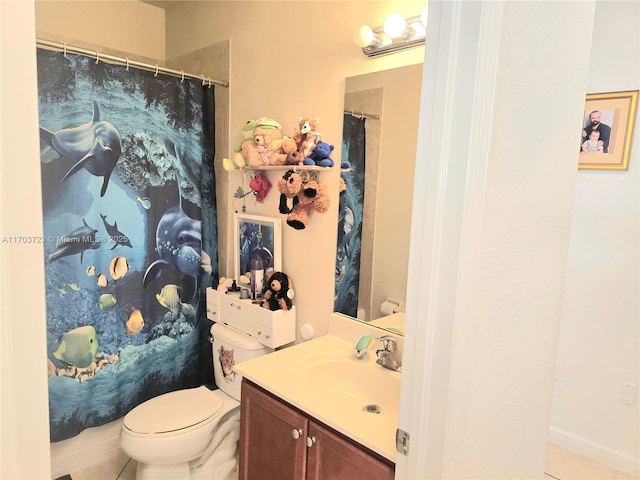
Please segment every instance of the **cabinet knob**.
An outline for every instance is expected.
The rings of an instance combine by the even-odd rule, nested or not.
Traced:
[[[299,439],[302,434],[302,429],[293,429],[292,431],[292,435],[295,440]]]
[[[306,437],[306,444],[308,448],[312,447],[316,442],[316,440],[315,436],[311,436],[313,437]]]

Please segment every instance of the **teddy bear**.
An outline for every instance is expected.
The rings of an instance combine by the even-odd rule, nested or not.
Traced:
[[[246,162],[251,167],[255,167],[281,164],[280,161],[286,159],[286,155],[274,153],[270,147],[271,143],[282,138],[282,134],[280,129],[265,128],[261,126],[257,126],[253,132],[253,141],[247,141],[243,142],[240,153]]]
[[[255,195],[258,202],[263,202],[266,196],[270,190],[272,186],[270,182],[262,172],[256,172],[252,179],[250,180],[249,185]]]
[[[269,276],[268,283],[263,292],[263,300],[261,304],[262,307],[273,311],[282,309],[283,310],[290,310],[292,307],[292,300],[294,296],[293,284],[288,275],[283,272],[274,272]]]
[[[279,211],[282,214],[289,214],[298,202],[298,194],[302,188],[303,184],[302,177],[299,173],[293,170],[289,170],[278,180],[278,188],[281,194],[280,196]],[[293,204],[290,209],[287,203],[287,199],[292,199]]]
[[[316,144],[314,149],[310,156],[305,158],[303,162],[304,165],[315,165],[325,167],[330,167],[334,166],[334,161],[330,157],[331,152],[334,150],[334,145],[330,145],[322,141],[318,141]]]
[[[302,160],[309,157],[315,148],[315,146],[321,137],[320,133],[316,130],[319,120],[317,117],[299,117],[298,122],[298,128],[295,133],[294,138],[298,146],[298,151]]]
[[[330,205],[329,196],[324,185],[320,185],[315,178],[310,178],[302,187],[296,197],[297,202],[294,201],[294,206],[289,214],[287,218],[287,224],[297,230],[302,230],[308,226],[310,213],[314,211],[321,213],[326,212]]]
[[[300,159],[299,154],[297,150],[297,145],[295,139],[288,137],[283,137],[282,139],[274,141],[271,145],[272,150],[277,154],[283,154],[287,156],[284,159],[284,163],[281,163],[281,165],[296,165],[300,164]]]

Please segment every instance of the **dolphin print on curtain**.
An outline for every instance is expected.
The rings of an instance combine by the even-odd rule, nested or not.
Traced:
[[[39,49],[37,57],[44,231],[48,367],[51,441],[60,441],[76,435],[86,428],[102,425],[119,418],[140,403],[159,394],[208,382],[202,366],[212,354],[204,336],[210,324],[204,314],[204,290],[217,275],[217,236],[213,153],[213,88],[203,87],[203,83],[97,61],[84,56]]]
[[[351,115],[345,114],[343,123],[342,160],[347,160],[351,165],[350,171],[341,173],[341,186],[338,216],[338,228],[337,249],[335,273],[335,288],[334,311],[342,313],[353,317],[357,316],[360,275],[360,261],[364,204],[365,170],[365,118],[358,118]]]

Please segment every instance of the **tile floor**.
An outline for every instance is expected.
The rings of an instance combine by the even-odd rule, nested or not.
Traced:
[[[588,458],[569,451],[549,443],[547,450],[547,456],[543,480],[640,480],[638,477],[613,469]],[[123,455],[116,459],[70,475],[72,480],[135,480],[136,462]]]
[[[548,444],[547,451],[544,480],[640,480],[638,477],[616,470],[583,456],[564,449],[552,444]]]

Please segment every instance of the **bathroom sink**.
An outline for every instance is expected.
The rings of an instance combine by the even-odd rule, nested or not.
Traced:
[[[359,409],[372,404],[378,405],[382,411],[397,410],[399,402],[400,388],[400,374],[394,375],[373,362],[363,359],[342,360],[338,359],[318,359],[315,361],[311,361],[306,368],[304,362],[301,366],[301,370],[305,372],[308,388],[314,390],[319,396],[326,396],[342,402],[344,407],[348,406]]]
[[[369,351],[365,358],[356,358],[352,342],[332,335],[328,335],[237,364],[234,368],[247,379],[324,423],[390,460],[395,462],[395,433],[398,425],[401,373],[384,368],[376,363],[375,351]]]

